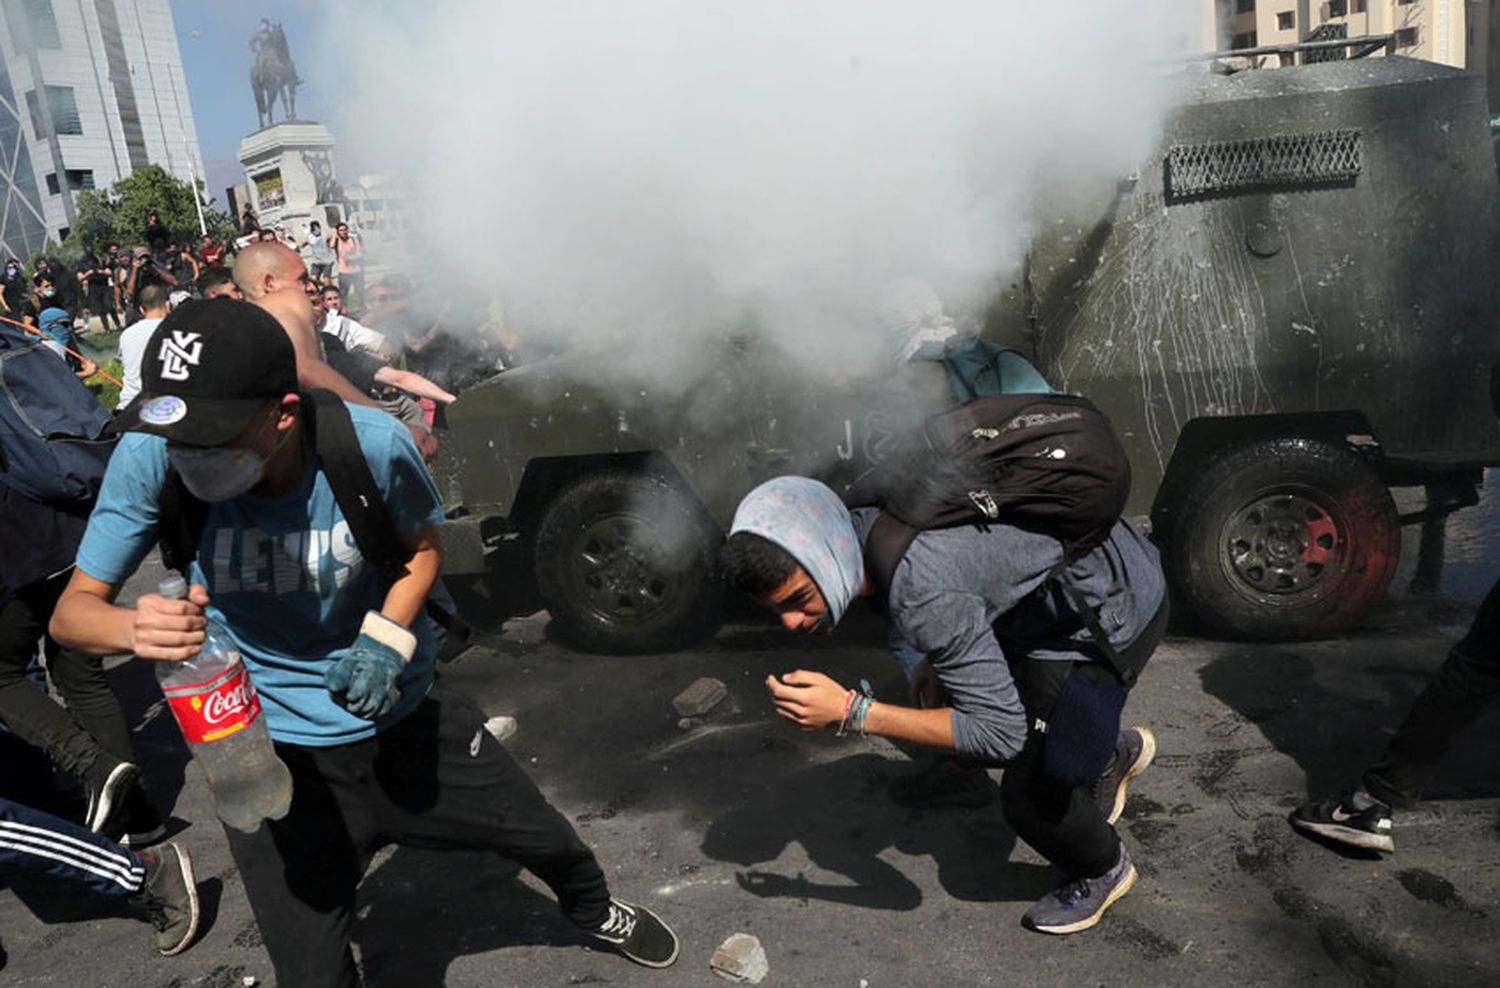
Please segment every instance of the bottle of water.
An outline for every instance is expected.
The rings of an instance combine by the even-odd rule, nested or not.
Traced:
[[[158,681],[195,759],[208,778],[218,815],[227,825],[248,833],[258,829],[263,819],[282,819],[289,811],[293,785],[289,770],[276,754],[261,713],[261,706],[236,644],[221,625],[210,619],[201,651],[186,662],[155,661]],[[183,577],[175,574],[160,582],[157,592],[169,599],[186,599],[189,587]]]

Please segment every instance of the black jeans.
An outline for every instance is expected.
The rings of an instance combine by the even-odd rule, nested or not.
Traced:
[[[19,738],[45,751],[56,765],[77,778],[83,775],[102,751],[127,762],[134,759],[126,717],[115,694],[104,677],[101,658],[59,648],[49,637],[46,641],[46,657],[51,680],[68,704],[65,710],[25,677],[26,670],[38,642],[46,633],[48,620],[70,576],[65,572],[25,587],[0,607],[0,721]]]
[[[1121,840],[1095,801],[1091,786],[1063,780],[1056,775],[1059,762],[1080,763],[1092,756],[1087,752],[1072,752],[1067,759],[1047,757],[1048,739],[1062,736],[1062,726],[1055,718],[1058,702],[1072,677],[1075,690],[1125,691],[1103,661],[1041,660],[1022,657],[1011,660],[1011,668],[1028,720],[1028,734],[1020,754],[1005,764],[1001,784],[1002,808],[1015,834],[1071,879],[1100,877],[1117,863]],[[1091,753],[1101,771],[1108,766],[1119,729],[1120,710],[1102,703],[1091,715],[1101,720],[1071,734],[1097,737],[1097,751]],[[1164,636],[1169,610],[1165,601],[1152,620],[1123,654],[1131,668],[1142,669]],[[1075,717],[1080,705],[1068,704]],[[1045,730],[1038,730],[1038,721],[1045,723]]]
[[[553,890],[566,917],[582,928],[596,927],[607,915],[610,896],[602,869],[570,824],[546,799],[483,725],[485,719],[470,700],[438,684],[425,702],[403,721],[366,742],[323,748],[276,744],[294,779],[292,808],[284,820],[267,822],[251,835],[224,828],[280,985],[298,988],[360,984],[349,943],[356,887],[374,853],[386,844],[492,850],[528,868]]]
[[[112,324],[123,330],[123,321],[115,310],[111,290],[106,287],[89,287],[86,294],[87,304],[92,314],[100,318],[102,331],[112,331]]]
[[[1001,798],[1005,817],[1020,838],[1071,879],[1099,877],[1116,864],[1121,840],[1097,805],[1089,788],[1070,785],[1055,778],[1044,767],[1047,736],[1036,729],[1037,718],[1045,720],[1073,669],[1085,669],[1087,664],[1056,660],[1022,660],[1012,666],[1028,719],[1028,734],[1021,753],[1005,764],[1001,782]]]
[[[1408,808],[1416,804],[1457,737],[1500,692],[1500,581],[1489,590],[1466,636],[1452,647],[1446,660],[1437,671],[1390,742],[1382,759],[1367,770],[1362,781],[1368,793],[1391,806]]]

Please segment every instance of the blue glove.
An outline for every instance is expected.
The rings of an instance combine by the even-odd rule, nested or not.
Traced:
[[[400,695],[396,683],[415,650],[416,638],[408,629],[374,611],[369,611],[363,621],[360,633],[348,652],[329,669],[325,676],[325,685],[335,701],[357,717],[373,721],[387,715],[395,708]]]

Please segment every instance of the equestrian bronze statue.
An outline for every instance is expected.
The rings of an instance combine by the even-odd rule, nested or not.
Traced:
[[[250,49],[256,53],[256,61],[251,70],[250,78],[257,105],[260,127],[265,128],[274,122],[274,106],[277,99],[281,100],[285,120],[296,120],[295,95],[296,89],[301,83],[290,55],[286,39],[280,22],[273,26],[267,19],[262,19],[257,34],[249,41]]]

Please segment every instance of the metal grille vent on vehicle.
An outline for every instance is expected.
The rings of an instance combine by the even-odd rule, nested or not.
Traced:
[[[429,467],[436,487],[442,500],[443,509],[445,514],[463,505],[462,475],[463,461],[450,453],[447,456],[441,455]]]
[[[1359,130],[1335,130],[1243,140],[1172,146],[1166,155],[1168,198],[1180,199],[1267,187],[1351,182],[1362,169],[1362,138]]]

